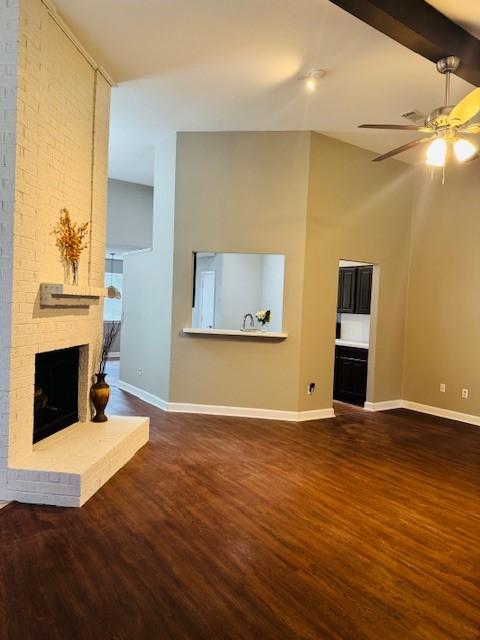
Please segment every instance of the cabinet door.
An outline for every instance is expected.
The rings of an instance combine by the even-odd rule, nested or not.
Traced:
[[[367,357],[363,355],[363,350],[359,350],[359,355],[357,356],[354,349],[349,349],[337,346],[335,360],[334,383],[334,399],[351,403],[361,405],[365,402],[366,396],[367,377],[368,365]]]
[[[362,314],[370,314],[372,280],[373,268],[370,266],[366,267],[357,267],[356,290],[355,313]]]
[[[337,307],[337,311],[341,313],[355,313],[355,296],[356,274],[356,267],[341,267],[339,271],[339,291]]]

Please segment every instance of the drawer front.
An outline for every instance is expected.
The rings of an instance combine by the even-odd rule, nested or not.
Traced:
[[[338,345],[335,349],[335,353],[336,357],[342,357],[356,359],[364,361],[368,361],[368,349],[356,348],[357,347],[342,346]]]

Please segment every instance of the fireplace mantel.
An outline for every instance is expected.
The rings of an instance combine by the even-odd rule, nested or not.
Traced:
[[[40,306],[46,308],[64,308],[68,307],[83,308],[98,304],[102,297],[107,297],[108,293],[107,289],[102,287],[95,287],[76,285],[71,285],[60,283],[40,283]]]

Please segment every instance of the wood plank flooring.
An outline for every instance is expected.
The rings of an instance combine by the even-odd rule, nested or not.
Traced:
[[[358,414],[363,414],[364,412],[363,407],[358,406],[334,400],[333,405],[335,416],[345,415],[357,413]]]
[[[339,640],[478,640],[480,636],[480,428],[400,410],[378,414],[355,411],[327,420],[297,424],[281,422],[162,413],[115,388],[109,412],[151,415],[152,441],[80,510],[10,504],[0,512],[0,639],[5,640],[134,640],[138,639],[225,640]]]

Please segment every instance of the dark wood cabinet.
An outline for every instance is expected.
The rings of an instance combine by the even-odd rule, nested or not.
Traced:
[[[357,273],[355,267],[341,267],[339,271],[339,284],[338,293],[337,312],[342,313],[355,313],[356,287],[356,281]]]
[[[370,314],[371,298],[371,293],[373,269],[370,265],[366,267],[357,267],[356,286],[355,313],[360,314]]]
[[[337,346],[335,353],[334,388],[333,399],[359,405],[363,405],[366,398],[367,377],[368,365],[368,350],[357,348],[341,346]]]
[[[364,267],[340,267],[339,274],[337,309],[337,313],[349,313],[370,314],[371,290],[373,267],[371,266]]]

